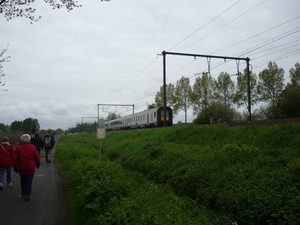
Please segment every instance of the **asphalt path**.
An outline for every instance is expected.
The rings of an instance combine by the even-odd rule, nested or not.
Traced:
[[[12,171],[12,179],[13,187],[7,187],[6,180],[6,176],[4,186],[2,190],[0,190],[0,224],[3,225],[64,225],[68,224],[68,213],[66,201],[66,189],[65,189],[62,175],[55,165],[54,158],[56,146],[53,147],[52,154],[52,163],[46,163],[44,156],[44,151],[41,151],[41,161],[40,168],[36,170],[33,180],[32,188],[32,192],[30,197],[30,201],[26,201],[22,198],[17,197],[21,194],[20,179],[19,174]],[[57,143],[60,137],[55,137]]]

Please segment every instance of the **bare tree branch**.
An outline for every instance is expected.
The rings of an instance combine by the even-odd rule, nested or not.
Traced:
[[[7,48],[2,50],[2,52],[0,52],[0,86],[4,86],[5,84],[6,83],[1,80],[5,75],[4,71],[2,70],[3,66],[2,64],[5,62],[10,62],[10,56],[2,58],[5,53],[7,52],[9,44],[8,46],[7,44]],[[8,91],[5,89],[0,89],[2,91]]]
[[[24,17],[28,19],[32,22],[36,22],[42,17],[40,16],[39,15],[37,19],[33,14],[35,13],[36,9],[32,8],[31,5],[36,1],[34,0],[0,0],[0,14],[3,14],[7,21],[14,19],[12,18],[20,17]],[[66,8],[68,12],[76,8],[82,7],[83,6],[77,2],[79,1],[73,0],[44,0],[45,3],[49,4],[49,6],[53,9],[57,9]],[[109,0],[100,0],[103,1],[111,1]]]

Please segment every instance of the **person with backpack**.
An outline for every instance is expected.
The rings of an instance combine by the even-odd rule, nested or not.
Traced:
[[[42,147],[45,151],[45,156],[46,162],[51,163],[51,159],[50,161],[51,155],[51,151],[53,148],[55,144],[54,138],[50,131],[49,130],[45,136],[44,136],[42,144]]]

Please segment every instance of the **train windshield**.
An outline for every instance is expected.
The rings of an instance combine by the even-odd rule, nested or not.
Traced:
[[[166,116],[169,116],[169,110],[166,109]],[[164,110],[162,110],[161,113],[162,116],[164,116]]]

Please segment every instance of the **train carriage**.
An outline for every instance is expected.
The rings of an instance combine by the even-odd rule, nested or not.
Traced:
[[[157,127],[164,126],[166,123],[166,126],[172,126],[173,122],[172,121],[173,117],[171,108],[167,106],[166,106],[165,110],[163,106],[147,110],[116,119],[109,121],[105,122],[105,126],[107,130],[129,129],[137,128],[150,127]]]
[[[105,127],[107,130],[118,129],[123,129],[124,125],[124,119],[122,118],[118,118],[110,121],[106,121],[105,123]]]

